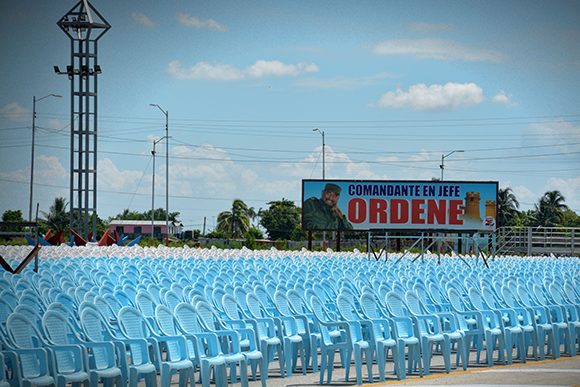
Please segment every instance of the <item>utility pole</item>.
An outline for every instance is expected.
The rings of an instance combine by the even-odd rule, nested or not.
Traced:
[[[46,98],[50,97],[54,97],[61,98],[61,95],[54,94],[50,94],[45,96],[38,99],[33,95],[33,105],[32,128],[32,134],[31,157],[31,172],[30,181],[29,204],[29,222],[32,222],[32,212],[33,198],[34,176],[34,172],[35,150],[35,141],[36,119],[36,103]]]
[[[166,247],[169,243],[169,204],[168,206],[169,200],[169,150],[168,143],[169,139],[168,130],[168,111],[163,109],[157,104],[150,104],[150,105],[158,108],[165,116],[165,130],[166,134],[164,138],[166,139],[166,239]]]
[[[153,158],[152,182],[152,204],[151,225],[151,238],[154,239],[154,227],[155,209],[154,205],[155,191],[155,168],[156,152],[155,147],[156,149],[156,144],[160,142],[162,140],[166,138],[164,137],[161,138],[153,141],[153,150],[151,151]]]

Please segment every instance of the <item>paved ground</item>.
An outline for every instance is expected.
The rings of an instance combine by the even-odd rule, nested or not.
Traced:
[[[547,386],[580,386],[580,356],[572,357],[565,356],[558,359],[549,359],[541,361],[530,360],[526,363],[520,363],[514,360],[514,364],[505,366],[499,365],[490,368],[482,364],[478,365],[473,361],[474,354],[467,370],[457,369],[448,374],[444,372],[441,355],[434,357],[430,375],[421,378],[417,375],[410,375],[405,381],[400,381],[392,374],[386,382],[378,382],[378,371],[376,365],[373,366],[374,383],[369,383],[365,375],[363,381],[365,386],[399,385],[403,386],[439,386],[443,385],[460,386],[492,387],[501,386],[505,387],[526,386],[542,387]],[[298,387],[319,386],[319,373],[313,374],[310,370],[306,375],[294,374],[289,378],[279,378],[279,368],[271,362],[269,372],[268,387]],[[344,369],[336,367],[333,373],[331,383],[324,385],[335,386],[355,386],[354,366],[351,366],[349,382],[344,381]],[[250,387],[261,387],[261,381],[250,381]],[[392,362],[387,362],[387,370],[392,372]],[[178,380],[174,376],[172,385],[177,385]],[[239,382],[234,385],[239,387]]]

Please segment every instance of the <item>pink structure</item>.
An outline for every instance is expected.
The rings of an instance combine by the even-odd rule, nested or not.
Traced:
[[[143,220],[112,220],[109,224],[109,231],[127,235],[138,235],[142,234],[147,235],[151,235],[151,221]],[[153,222],[154,228],[154,235],[159,238],[166,234],[166,222],[163,220],[157,220]],[[179,236],[183,231],[183,226],[180,224],[176,224],[172,222],[169,222],[169,236]]]

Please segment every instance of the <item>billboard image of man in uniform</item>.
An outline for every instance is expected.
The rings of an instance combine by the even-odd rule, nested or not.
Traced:
[[[353,229],[352,225],[338,207],[338,203],[341,191],[341,187],[332,183],[327,183],[322,192],[320,198],[312,197],[305,201],[303,207],[303,217],[304,228],[308,230],[336,230]]]

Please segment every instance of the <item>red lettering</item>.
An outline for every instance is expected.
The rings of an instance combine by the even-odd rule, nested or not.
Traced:
[[[412,218],[411,223],[414,224],[424,224],[426,220],[422,218],[421,215],[424,214],[425,210],[422,206],[426,203],[424,199],[415,199],[413,200],[412,201]]]
[[[449,203],[449,224],[452,225],[462,225],[463,223],[463,219],[460,219],[460,215],[464,214],[463,213],[463,207],[462,209],[463,201],[461,200],[450,200]]]
[[[356,198],[350,200],[348,204],[348,220],[356,224],[364,222],[366,218],[366,214],[367,210],[366,205],[366,201],[360,198]]]
[[[446,200],[437,200],[429,199],[427,202],[427,223],[430,224],[445,224],[446,220]]]
[[[393,224],[403,224],[408,222],[409,218],[409,204],[407,200],[401,199],[392,199],[390,205],[391,203],[390,216],[390,222]]]
[[[375,199],[371,198],[369,201],[369,223],[380,223],[384,224],[387,223],[387,201],[384,199]]]

